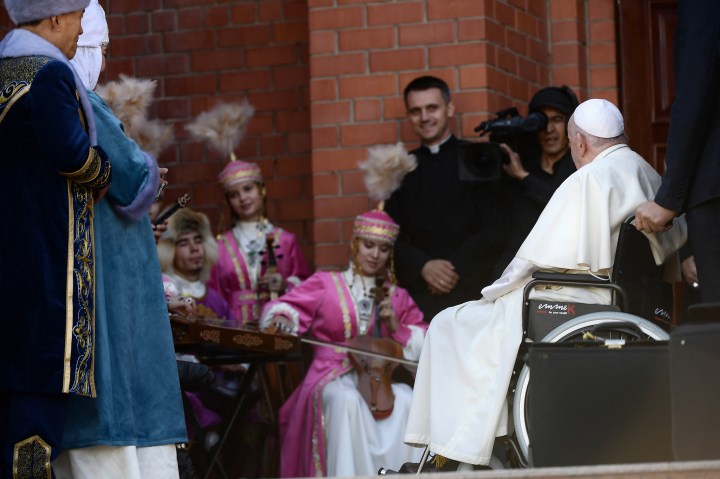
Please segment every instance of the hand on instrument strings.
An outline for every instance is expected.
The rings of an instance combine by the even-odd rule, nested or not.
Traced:
[[[280,334],[289,335],[293,334],[293,325],[292,321],[288,318],[282,315],[274,315],[270,320],[263,329],[263,331],[272,334]]]
[[[167,299],[168,309],[171,312],[185,316],[190,317],[195,317],[197,314],[197,305],[194,299],[190,297],[176,296]]]
[[[280,293],[284,291],[286,287],[286,283],[283,277],[280,273],[274,272],[266,272],[259,281],[259,284],[264,285],[268,288],[269,291],[276,292]]]
[[[388,296],[383,299],[378,306],[378,315],[381,321],[385,323],[390,332],[395,332],[397,328],[398,324],[396,315],[392,307],[391,302],[391,298]]]
[[[453,265],[450,261],[442,259],[436,259],[426,262],[421,271],[421,275],[427,285],[429,290],[434,294],[446,294],[452,291],[459,281],[459,277]]]
[[[653,201],[649,201],[640,205],[636,210],[635,225],[637,230],[648,233],[668,231],[672,226],[672,221],[674,217],[678,216],[678,212],[662,207]]]

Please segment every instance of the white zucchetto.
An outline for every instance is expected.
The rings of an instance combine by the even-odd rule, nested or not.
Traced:
[[[593,136],[601,138],[613,138],[621,135],[624,131],[624,120],[622,115],[618,108],[612,103],[604,99],[590,99],[580,104],[575,110],[573,115],[575,123],[580,129]]]

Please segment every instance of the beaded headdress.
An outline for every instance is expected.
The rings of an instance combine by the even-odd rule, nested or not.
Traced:
[[[389,244],[394,244],[398,236],[400,227],[388,214],[380,210],[372,210],[356,216],[353,228],[353,236]]]
[[[229,190],[233,186],[240,183],[248,181],[259,183],[263,183],[261,171],[258,165],[254,163],[238,160],[229,162],[218,175],[218,179],[220,183],[225,190]]]

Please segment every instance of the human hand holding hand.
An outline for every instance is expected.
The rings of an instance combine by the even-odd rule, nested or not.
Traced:
[[[513,150],[505,143],[501,143],[499,146],[509,158],[509,162],[502,165],[503,169],[507,175],[516,180],[522,180],[530,174],[525,169],[518,153]]]
[[[455,268],[450,261],[441,259],[437,259],[426,262],[421,271],[421,276],[428,286],[428,289],[434,294],[447,294],[453,290],[459,281],[459,275],[455,272]]]
[[[637,208],[635,218],[635,225],[637,230],[648,233],[659,232],[665,232],[672,228],[672,221],[674,217],[678,216],[678,212],[662,207],[653,201],[649,201],[642,204]]]

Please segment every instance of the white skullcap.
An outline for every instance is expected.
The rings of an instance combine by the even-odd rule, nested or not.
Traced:
[[[16,25],[77,11],[82,10],[87,7],[89,0],[4,0],[4,4],[10,18]]]
[[[575,124],[582,130],[593,136],[601,138],[613,138],[621,135],[624,131],[624,122],[622,114],[615,105],[604,99],[590,99],[580,104],[573,113]]]

